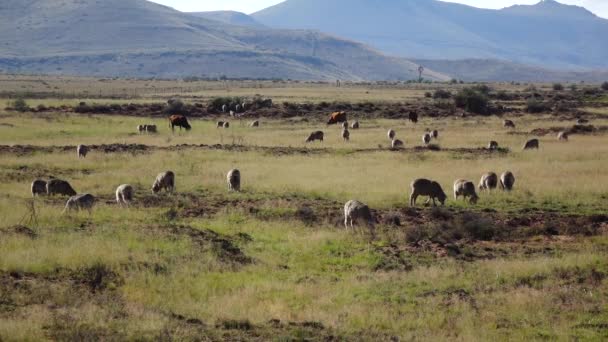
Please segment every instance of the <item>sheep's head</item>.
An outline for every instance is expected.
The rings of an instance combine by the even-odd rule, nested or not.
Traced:
[[[153,194],[154,192],[155,194],[159,192],[160,190],[160,184],[157,182],[155,182],[152,187]]]

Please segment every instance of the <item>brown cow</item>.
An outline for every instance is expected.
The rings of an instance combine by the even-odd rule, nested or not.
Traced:
[[[188,130],[192,129],[186,117],[182,115],[173,115],[169,117],[170,125],[170,126],[174,132],[174,127],[176,126],[180,127],[180,131],[183,127],[187,130]]]
[[[332,113],[327,123],[328,125],[340,123],[347,122],[347,116],[346,112],[342,111],[340,112],[336,112]]]
[[[413,111],[411,111],[408,116],[408,119],[413,123],[417,123],[419,118],[417,113]]]

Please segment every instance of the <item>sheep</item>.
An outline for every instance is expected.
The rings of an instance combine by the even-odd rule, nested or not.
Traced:
[[[250,127],[259,127],[260,124],[258,120],[251,122]]]
[[[229,191],[235,191],[239,192],[240,190],[241,177],[240,172],[238,169],[233,169],[228,172],[227,176],[227,180],[229,189]]]
[[[131,201],[133,200],[134,190],[132,186],[128,184],[124,184],[119,186],[116,190],[116,200],[119,206],[123,206],[123,205],[128,207]]]
[[[513,187],[515,182],[515,178],[512,172],[508,171],[506,171],[501,175],[500,179],[500,183],[501,189],[507,191],[511,191]]]
[[[398,139],[393,139],[391,143],[391,147],[394,149],[396,149],[400,148],[404,146],[404,142]]]
[[[438,139],[439,134],[438,130],[433,130],[431,133],[432,138],[437,139]]]
[[[516,127],[515,124],[512,120],[504,120],[503,122],[503,126],[507,128],[514,128]]]
[[[173,192],[175,188],[175,174],[171,171],[167,171],[162,173],[158,174],[154,183],[153,182],[152,190],[155,195],[163,189],[169,192]]]
[[[473,182],[462,179],[459,179],[454,182],[454,197],[456,201],[460,195],[465,199],[468,197],[471,204],[476,204],[479,198],[475,190],[475,187]]]
[[[344,218],[345,216],[344,224],[347,231],[350,223],[350,228],[354,230],[354,224],[360,219],[364,220],[373,235],[375,229],[373,216],[369,207],[361,202],[356,200],[350,200],[345,204],[344,209]]]
[[[485,190],[491,190],[496,188],[498,183],[498,177],[496,173],[492,172],[488,172],[488,173],[483,174],[480,180],[479,185],[478,187],[480,191]]]
[[[223,128],[224,124],[224,121],[217,121],[216,126],[216,128]]]
[[[306,143],[310,142],[314,142],[316,140],[323,142],[324,137],[324,133],[321,131],[314,131],[316,132],[312,132],[306,140]]]
[[[80,144],[80,145],[77,146],[77,154],[78,158],[85,158],[89,151],[89,148],[85,145]]]
[[[227,109],[227,105],[225,103],[223,106],[222,104],[221,111],[224,113],[226,113]]]
[[[569,136],[567,132],[563,131],[561,132],[559,132],[557,136],[558,140],[563,141],[568,141]]]
[[[343,128],[342,132],[342,136],[344,141],[349,141],[350,135],[350,131],[349,133],[348,128]]]
[[[145,132],[146,130],[145,125],[139,125],[138,124],[137,129],[140,134]]]
[[[238,103],[235,107],[235,112],[237,113],[241,112],[241,105],[239,104]]]
[[[249,108],[249,103],[244,102],[243,104],[242,102],[242,110],[245,111]]]
[[[342,128],[344,129],[348,129],[349,125],[347,121],[346,121],[342,123]]]
[[[360,123],[358,121],[354,121],[351,125],[351,128],[354,129],[359,129],[360,127]]]
[[[46,189],[47,182],[43,180],[37,179],[32,182],[31,187],[31,192],[33,197],[48,193],[47,192]]]
[[[444,192],[439,183],[426,179],[415,179],[411,184],[411,188],[412,192],[410,196],[410,205],[414,207],[418,196],[429,196],[427,203],[432,200],[434,206],[436,206],[436,198],[444,206],[447,196]]]
[[[494,141],[490,141],[488,145],[488,149],[490,150],[494,150],[498,149],[499,145],[498,146],[498,142]]]
[[[157,133],[157,126],[155,125],[145,125],[146,129],[145,129],[147,133]]]
[[[523,148],[523,150],[534,149],[539,149],[539,140],[537,139],[529,139],[525,144]]]
[[[226,129],[228,129],[230,127],[230,123],[228,122],[224,122],[223,124],[223,128]]]
[[[387,135],[389,139],[390,140],[394,140],[396,136],[396,132],[392,129],[389,129],[387,133]]]
[[[63,180],[57,179],[52,179],[46,183],[46,191],[48,195],[52,196],[56,194],[67,196],[75,196],[77,193],[68,182]]]
[[[576,123],[578,125],[584,125],[590,122],[589,121],[589,120],[581,118],[579,118]]]
[[[426,145],[430,144],[430,143],[432,139],[432,138],[431,134],[427,133],[425,133],[422,138],[424,144]]]
[[[83,194],[79,195],[75,195],[69,198],[64,209],[62,213],[64,214],[70,211],[75,210],[87,210],[91,214],[92,209],[96,201],[95,197],[90,194]]]

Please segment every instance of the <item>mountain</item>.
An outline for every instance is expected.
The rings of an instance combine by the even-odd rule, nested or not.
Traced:
[[[199,17],[143,0],[1,0],[0,5],[0,71],[18,73],[68,74],[97,76],[146,77],[181,77],[188,76],[250,78],[286,78],[310,80],[386,80],[403,80],[417,78],[417,65],[404,59],[386,56],[362,44],[313,31],[301,30],[280,30],[239,26]],[[429,70],[424,77],[432,79],[447,79],[447,76]]]
[[[464,5],[433,0],[383,0],[380,6],[376,0],[288,0],[251,15],[254,19],[270,27],[287,29],[291,28],[314,29],[365,43],[388,54],[410,58],[433,59],[496,59],[555,68],[585,69],[594,68],[608,68],[608,44],[603,43],[608,35],[608,20],[602,19],[581,7],[564,5],[551,0],[544,0],[535,5],[515,6],[499,10],[480,9]]]
[[[189,14],[202,18],[211,20],[215,20],[221,22],[234,25],[250,27],[259,28],[264,28],[265,26],[258,22],[250,16],[246,14],[240,12],[234,11],[209,11],[207,12],[190,12]]]

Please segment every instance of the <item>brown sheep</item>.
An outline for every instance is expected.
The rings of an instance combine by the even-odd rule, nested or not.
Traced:
[[[223,124],[223,128],[226,129],[228,129],[230,127],[230,123],[228,122],[224,122]]]
[[[434,207],[436,204],[436,198],[444,206],[447,196],[441,187],[439,183],[426,179],[417,179],[411,183],[410,205],[415,207],[416,201],[418,196],[429,196],[427,203],[432,200]]]
[[[356,200],[350,200],[345,204],[344,209],[344,215],[345,219],[344,224],[347,231],[350,224],[350,228],[354,230],[354,225],[359,219],[363,220],[369,228],[373,236],[375,230],[373,217],[370,208],[366,205]]]
[[[323,142],[324,137],[324,133],[321,131],[314,131],[316,132],[312,132],[306,140],[306,143],[313,142],[316,140]]]
[[[131,201],[133,200],[134,190],[132,186],[128,184],[124,184],[119,186],[116,190],[116,200],[119,206],[123,206],[123,205],[128,207]]]
[[[497,187],[498,181],[498,177],[496,173],[492,172],[489,172],[484,174],[481,178],[478,186],[480,191],[485,190],[489,190],[496,189]]]
[[[490,150],[494,150],[498,149],[499,145],[498,146],[498,142],[494,141],[490,141],[488,145],[488,149]]]
[[[568,133],[564,131],[560,132],[559,132],[557,136],[558,140],[563,141],[568,141],[569,137]]]
[[[341,124],[343,125],[341,125],[343,129],[348,129],[349,125],[347,121],[346,121]]]
[[[241,180],[241,175],[239,170],[237,169],[233,169],[228,172],[227,176],[227,180],[229,189],[229,191],[233,191],[240,192]]]
[[[426,145],[430,144],[430,143],[432,139],[432,138],[431,134],[427,133],[423,135],[422,139],[424,144]]]
[[[152,190],[155,195],[163,189],[169,192],[173,192],[175,188],[175,174],[171,171],[167,171],[162,173],[158,174],[154,183],[153,182]]]
[[[437,139],[438,139],[439,134],[438,130],[433,130],[431,133],[432,138]]]
[[[217,121],[216,126],[216,128],[223,128],[224,124],[224,121]]]
[[[46,188],[47,182],[43,180],[37,179],[32,182],[31,187],[31,192],[33,197],[38,196],[44,194],[48,193],[47,192]]]
[[[398,139],[394,139],[393,141],[392,139],[391,147],[394,149],[402,148],[404,146],[404,142]]]
[[[412,111],[408,115],[408,119],[413,123],[417,123],[419,118],[417,113]]]
[[[539,140],[537,139],[529,139],[525,144],[523,148],[523,150],[535,149],[539,149]]]
[[[471,204],[476,204],[479,198],[475,190],[475,187],[473,182],[462,179],[459,179],[454,182],[454,197],[456,201],[460,195],[465,199],[468,197]]]
[[[514,128],[516,127],[515,124],[512,120],[504,120],[503,122],[503,126],[507,128]]]
[[[91,214],[92,209],[96,201],[95,197],[90,194],[82,194],[80,195],[76,195],[69,198],[63,211],[64,214],[69,211],[76,210],[80,211],[81,210],[87,210]]]
[[[513,187],[515,182],[515,178],[512,172],[508,171],[506,171],[501,175],[500,179],[500,183],[501,189],[505,190],[506,191],[511,191]]]
[[[86,145],[82,145],[82,144],[77,146],[77,154],[78,158],[85,158],[89,151],[89,149]]]
[[[351,128],[354,129],[359,129],[360,127],[360,123],[358,121],[354,121],[351,125]]]
[[[157,127],[158,126],[150,124],[152,125],[145,125],[146,129],[145,129],[147,133],[157,133]]]
[[[52,196],[57,194],[67,196],[75,196],[77,193],[68,182],[63,180],[57,179],[52,179],[46,183],[46,191],[48,195]]]
[[[349,141],[350,135],[350,133],[347,128],[343,128],[342,132],[342,136],[344,141]]]
[[[390,140],[394,140],[396,136],[396,132],[392,129],[389,129],[387,133],[387,135],[389,139]]]

